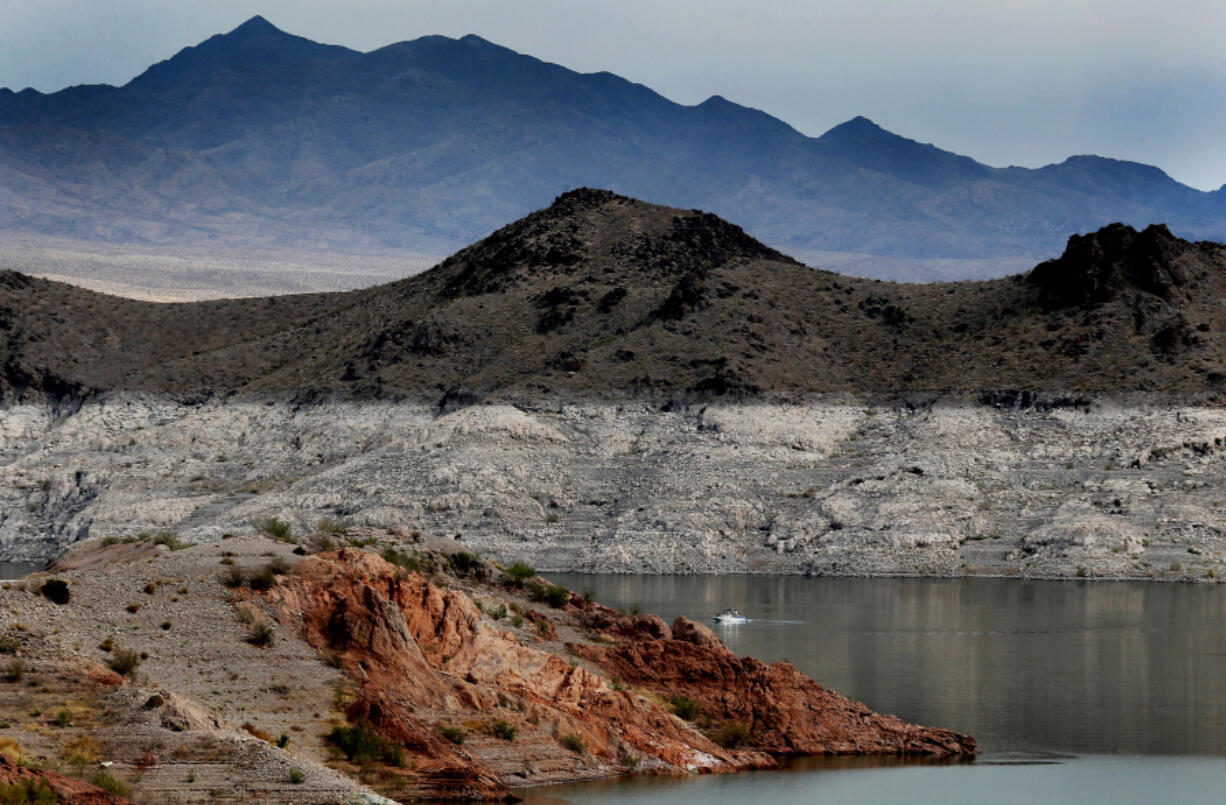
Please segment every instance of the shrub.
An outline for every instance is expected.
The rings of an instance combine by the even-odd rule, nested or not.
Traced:
[[[491,731],[494,736],[507,741],[514,741],[517,733],[517,727],[504,720],[499,720],[492,725]]]
[[[543,619],[536,622],[537,630],[538,634],[542,637],[548,638],[550,634],[550,625],[548,621]]]
[[[518,629],[522,627],[524,623],[524,619],[520,614],[516,613],[510,617],[510,622],[513,627]]]
[[[275,635],[273,628],[268,623],[257,623],[251,629],[246,641],[252,645],[263,648],[273,646]]]
[[[255,614],[250,607],[244,605],[236,608],[236,616],[240,623],[247,625],[251,625],[255,620]]]
[[[620,677],[614,676],[609,679],[609,686],[612,690],[620,692],[621,691],[625,691],[627,687]]]
[[[551,585],[544,591],[544,599],[552,608],[559,608],[563,606],[568,602],[570,593],[567,589],[558,585]]]
[[[26,668],[24,660],[17,658],[13,658],[6,664],[4,677],[7,682],[14,683],[19,682],[22,678]]]
[[[683,695],[676,695],[669,699],[673,713],[684,720],[691,721],[695,719],[700,713],[700,707],[698,702]]]
[[[291,784],[298,785],[305,781],[305,776],[303,772],[298,769],[291,769],[289,776],[289,781]]]
[[[237,588],[243,586],[244,582],[244,577],[242,572],[238,567],[231,565],[227,571],[223,574],[221,580],[224,586],[231,588]],[[231,558],[230,563],[234,562]],[[226,558],[221,561],[225,562]]]
[[[276,540],[284,542],[290,541],[291,535],[291,528],[290,524],[275,517],[265,517],[253,521],[253,526],[259,531],[266,534]]]
[[[490,615],[495,621],[501,620],[507,617],[508,611],[505,604],[500,603],[499,605],[491,610]]]
[[[382,556],[384,560],[410,571],[417,572],[421,572],[421,564],[416,557],[394,548],[388,547],[382,551]]]
[[[285,749],[288,745],[290,741],[290,737],[284,733],[280,735],[275,743],[276,747],[281,749]]]
[[[282,557],[276,557],[267,564],[267,569],[276,575],[283,575],[289,572],[291,567],[287,560]]]
[[[293,549],[292,553],[299,556],[304,556],[308,553],[306,549],[302,545],[298,545]]]
[[[132,603],[126,606],[126,610],[130,613],[135,614],[139,612],[142,607],[142,603]]]
[[[143,706],[143,709],[148,710],[153,710],[162,707],[165,703],[164,698],[158,694],[152,694],[146,701]]]
[[[260,591],[271,589],[276,583],[276,573],[270,566],[265,568],[254,574],[248,579],[246,583],[248,587],[253,590]]]
[[[71,593],[67,583],[59,579],[52,579],[45,582],[41,587],[40,591],[43,596],[52,602],[58,605],[64,605],[69,603],[71,597]]]
[[[45,781],[29,778],[10,784],[0,784],[0,805],[55,805],[60,802],[59,797],[50,789]]]
[[[122,649],[115,651],[108,665],[111,670],[123,676],[131,676],[141,663],[141,658],[135,651]]]
[[[737,723],[725,725],[721,730],[716,737],[716,742],[722,747],[728,749],[733,749],[739,747],[748,742],[750,735],[750,731],[745,725]]]
[[[103,770],[98,770],[88,778],[88,782],[110,793],[120,797],[126,797],[130,792],[129,786],[121,780],[113,776],[109,771]]]
[[[191,543],[186,542],[181,540],[176,532],[166,531],[161,531],[154,540],[154,545],[165,545],[172,551],[177,551],[190,547]]]
[[[449,726],[439,726],[439,733],[451,743],[458,745],[463,744],[465,739],[465,734],[463,730],[457,727]]]
[[[0,638],[0,654],[15,654],[19,645],[19,641],[15,635],[6,635]]]
[[[380,736],[371,730],[367,722],[362,721],[353,726],[338,726],[333,728],[325,740],[335,746],[350,760],[364,765],[377,760],[395,766],[402,766],[404,762],[404,751],[403,747]]]
[[[63,709],[58,711],[53,720],[56,726],[63,728],[68,726],[72,723],[73,717],[73,713],[69,710]]]
[[[341,534],[346,528],[345,524],[341,521],[328,517],[323,517],[315,522],[314,530],[317,534],[326,535],[334,535]]]
[[[536,572],[532,566],[521,561],[517,561],[507,568],[505,572],[516,586],[522,586],[526,580],[535,576]]]
[[[589,586],[584,588],[581,594],[585,602],[590,602],[594,600],[595,596],[595,589]]]
[[[466,575],[472,572],[481,566],[481,559],[477,554],[464,551],[460,551],[454,553],[449,556],[449,561],[453,571],[458,575]]]
[[[572,733],[562,736],[559,741],[563,747],[573,752],[582,752],[585,746],[585,742],[581,736]]]
[[[112,637],[108,637],[100,642],[97,647],[99,650],[110,653],[114,647],[114,640]]]
[[[172,623],[169,621],[165,621],[160,624],[160,628],[164,631],[169,631],[172,627]]]

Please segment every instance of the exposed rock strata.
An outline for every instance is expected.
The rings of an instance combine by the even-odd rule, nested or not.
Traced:
[[[660,772],[726,772],[774,766],[774,756],[793,754],[889,754],[958,756],[974,753],[974,740],[949,731],[910,726],[825,690],[784,662],[772,665],[736,657],[704,627],[680,618],[672,631],[657,618],[622,615],[575,597],[553,617],[530,612],[534,621],[573,632],[576,615],[585,639],[565,645],[573,655],[593,661],[595,668],[564,660],[550,640],[534,644],[483,615],[468,595],[432,585],[420,574],[406,572],[370,553],[350,549],[306,559],[268,595],[286,624],[299,625],[311,645],[336,655],[347,673],[360,686],[346,714],[409,749],[411,763],[390,773],[402,776],[401,794],[453,799],[505,799],[508,785],[615,776],[631,768]],[[706,731],[673,715],[658,702],[685,695],[697,702]],[[708,734],[729,723],[745,727],[747,737],[738,748],[720,748]],[[518,730],[513,743],[497,737],[492,728],[500,720]],[[448,740],[440,730],[449,725],[468,733],[461,746]],[[583,748],[560,749],[568,738]]]
[[[1197,579],[1222,576],[1226,518],[1218,491],[1226,473],[1226,412],[1208,405],[1183,405],[1139,396],[1063,396],[1004,392],[979,396],[915,396],[890,403],[833,396],[798,405],[728,404],[662,407],[644,402],[449,406],[384,402],[304,405],[221,402],[187,404],[150,396],[114,396],[65,413],[37,405],[9,406],[0,415],[0,559],[49,559],[82,538],[171,530],[192,541],[245,531],[254,517],[278,515],[303,534],[320,518],[462,538],[462,545],[499,559],[529,561],[541,569],[629,572],[752,572]]]

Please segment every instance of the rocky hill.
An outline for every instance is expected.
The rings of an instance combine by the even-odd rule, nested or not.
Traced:
[[[863,280],[812,270],[763,245],[715,215],[650,205],[605,191],[576,190],[462,251],[417,278],[355,292],[163,305],[117,298],[9,272],[0,277],[0,330],[4,335],[2,380],[7,397],[80,397],[110,391],[360,398],[474,399],[537,396],[764,397],[835,392],[894,394],[917,391],[1155,391],[1206,396],[1217,392],[1226,375],[1226,247],[1177,239],[1162,225],[1139,232],[1119,224],[1071,240],[1064,255],[1022,275],[988,282],[916,285]]]
[[[716,96],[690,108],[608,73],[582,75],[474,37],[429,36],[363,53],[293,37],[258,16],[234,30],[183,50],[120,87],[84,84],[54,93],[0,91],[0,231],[119,243],[134,242],[209,251],[219,240],[232,246],[343,250],[406,249],[441,256],[576,186],[596,186],[685,208],[700,207],[741,223],[758,239],[791,250],[839,252],[910,258],[1033,258],[1056,252],[1070,231],[1090,231],[1117,220],[1139,226],[1163,220],[1181,237],[1226,239],[1226,192],[1204,193],[1179,184],[1154,167],[1083,155],[1039,169],[995,168],[888,132],[860,117],[811,139],[779,120]],[[913,263],[909,279],[933,279]]]
[[[165,305],[115,298],[11,273],[0,276],[4,400],[0,420],[0,559],[48,560],[83,538],[172,531],[189,540],[211,541],[273,514],[302,531],[320,520],[456,535],[485,555],[556,570],[1074,576],[1208,580],[1226,575],[1226,513],[1216,492],[1226,478],[1226,424],[1221,405],[1226,248],[1178,240],[1163,228],[1111,227],[1072,239],[1065,254],[1023,275],[989,282],[922,286],[851,279],[803,267],[712,215],[654,206],[602,191],[575,191],[410,280],[356,292]]]
[[[360,803],[386,805],[399,801],[514,801],[514,787],[645,774],[683,775],[775,768],[783,757],[812,754],[965,757],[975,754],[975,739],[949,730],[912,725],[826,690],[785,662],[770,664],[732,654],[707,627],[681,617],[671,627],[655,615],[625,615],[526,573],[515,576],[466,552],[441,549],[433,541],[369,530],[334,531],[290,543],[253,535],[189,548],[164,539],[83,545],[49,573],[2,585],[0,603],[17,621],[0,628],[5,677],[0,686],[0,795],[25,778],[61,792],[60,802],[119,805],[128,801],[198,803]],[[58,767],[86,781],[15,767],[4,755],[33,768]]]

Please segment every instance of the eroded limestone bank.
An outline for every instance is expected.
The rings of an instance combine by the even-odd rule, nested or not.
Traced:
[[[169,530],[194,541],[243,532],[254,517],[279,516],[303,534],[322,518],[453,537],[494,558],[528,560],[541,569],[631,572],[742,572],[864,574],[1015,574],[1046,577],[1208,579],[1222,575],[1226,412],[1213,407],[1130,396],[1019,401],[1017,395],[919,397],[889,403],[834,396],[797,404],[523,403],[478,405],[441,413],[434,403],[177,402],[160,396],[115,395],[66,413],[35,405],[8,406],[0,414],[1,507],[0,560],[47,559],[79,539]]]

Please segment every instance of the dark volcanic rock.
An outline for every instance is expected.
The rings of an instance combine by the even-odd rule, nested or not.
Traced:
[[[1141,290],[1171,301],[1178,289],[1189,283],[1190,271],[1180,259],[1196,246],[1173,236],[1165,225],[1152,225],[1139,233],[1131,227],[1116,223],[1090,234],[1070,236],[1065,253],[1060,258],[1042,263],[1029,274],[1029,280],[1045,292],[1044,298],[1050,305],[1074,305],[1091,306],[1112,300],[1128,290]]]

